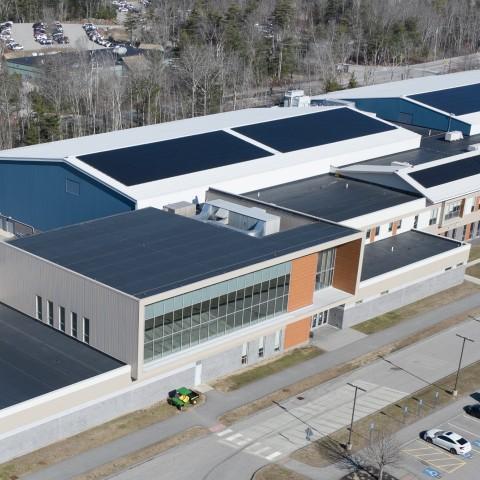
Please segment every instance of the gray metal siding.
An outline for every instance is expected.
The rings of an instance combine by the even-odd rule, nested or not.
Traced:
[[[78,314],[78,338],[83,339],[83,317],[90,318],[90,345],[132,366],[133,376],[136,376],[138,357],[139,304],[137,300],[52,264],[0,242],[0,301],[32,317],[36,317],[36,295],[42,296],[43,312],[43,321],[47,323],[47,299],[54,302],[54,325],[58,327],[58,305],[64,306],[66,310],[66,332],[71,333],[70,311]]]

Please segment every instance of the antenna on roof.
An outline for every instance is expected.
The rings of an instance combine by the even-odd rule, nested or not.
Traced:
[[[347,189],[349,188],[349,184],[347,182],[345,185],[346,190]]]
[[[391,247],[391,252],[394,252],[394,246]]]

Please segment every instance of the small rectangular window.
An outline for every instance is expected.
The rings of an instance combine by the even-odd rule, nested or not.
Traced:
[[[47,301],[47,308],[48,324],[51,326],[55,325],[54,324],[54,306],[52,301],[48,300]]]
[[[77,315],[75,312],[71,312],[71,335],[76,338],[78,337],[78,320]]]
[[[380,295],[385,295],[389,293],[389,290],[385,290],[381,292]]]
[[[265,337],[263,336],[261,336],[259,340],[258,352],[258,356],[260,357],[264,357],[264,349]]]
[[[401,229],[402,224],[402,220],[401,219],[397,221],[397,229]]]
[[[65,313],[65,307],[61,306],[59,306],[59,313],[58,311],[59,319],[59,329],[63,332],[67,331],[66,330]]]
[[[380,233],[380,226],[376,226],[375,231],[375,236],[378,236]]]
[[[419,216],[417,214],[414,218],[414,222],[413,227],[415,229],[417,229],[418,225]]]
[[[368,229],[366,232],[365,238],[368,240],[370,237],[371,233],[371,229]]]
[[[274,347],[274,351],[278,351],[280,350],[281,336],[281,330],[279,330],[275,332]]]
[[[42,297],[37,295],[36,298],[36,317],[38,320],[42,320],[43,316],[42,307]]]
[[[392,232],[393,228],[393,222],[390,222],[388,226],[388,231],[391,232]]]
[[[79,196],[80,192],[80,185],[77,181],[67,178],[66,181],[66,192],[73,195]]]
[[[83,320],[83,341],[88,344],[90,343],[90,321],[89,319],[84,317]]]

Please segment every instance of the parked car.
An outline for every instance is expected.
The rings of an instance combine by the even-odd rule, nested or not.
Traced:
[[[178,410],[182,410],[186,406],[191,405],[195,405],[200,397],[199,393],[196,392],[185,387],[181,387],[168,393],[168,397],[167,401],[170,405],[175,406]]]
[[[11,50],[17,51],[18,50],[23,50],[24,48],[23,46],[15,42],[13,43],[11,43],[7,44],[7,47]]]
[[[451,431],[445,431],[438,429],[431,429],[423,434],[423,439],[429,443],[431,443],[447,450],[453,454],[464,454],[470,452],[472,448],[470,442],[461,436]]]
[[[464,410],[465,410],[466,413],[474,417],[479,418],[480,418],[480,403],[472,405],[470,405],[466,406]]]

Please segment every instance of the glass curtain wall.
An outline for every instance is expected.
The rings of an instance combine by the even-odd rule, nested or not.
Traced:
[[[144,362],[146,363],[231,332],[271,318],[287,311],[291,264],[288,262],[262,270],[146,306],[145,313]]]
[[[333,248],[319,252],[318,257],[315,290],[319,290],[331,286],[333,281],[334,270],[335,264],[336,250],[337,249]]]

